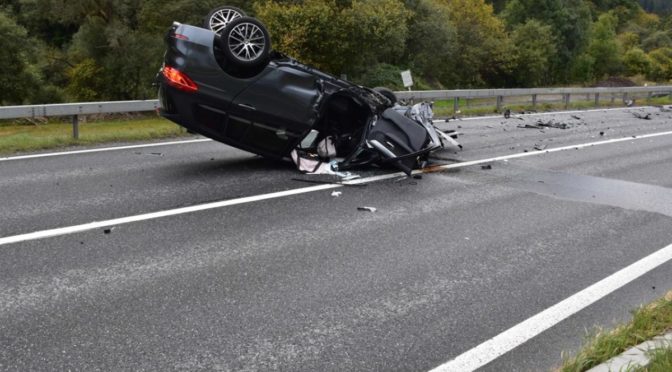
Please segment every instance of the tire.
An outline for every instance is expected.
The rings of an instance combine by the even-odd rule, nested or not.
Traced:
[[[398,100],[394,92],[391,90],[387,88],[383,87],[377,87],[373,88],[374,91],[380,94],[389,100],[392,106],[396,104]]]
[[[264,25],[259,21],[250,17],[241,17],[233,20],[228,25],[221,33],[219,40],[221,50],[227,62],[237,67],[254,68],[264,65],[268,62],[271,48],[271,42],[269,34]]]
[[[223,6],[212,9],[204,19],[203,23],[203,27],[212,31],[219,34],[224,30],[229,23],[235,19],[247,16],[245,12],[239,8],[228,6]]]

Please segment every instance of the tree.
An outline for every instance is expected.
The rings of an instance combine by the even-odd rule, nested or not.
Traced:
[[[408,36],[405,45],[405,53],[402,64],[409,66],[414,72],[423,76],[430,80],[448,83],[448,77],[445,73],[445,64],[454,58],[457,50],[456,31],[450,20],[450,8],[445,4],[439,3],[433,0],[418,0],[416,1],[406,1],[406,5],[413,15],[409,21]]]
[[[267,26],[273,40],[274,47],[302,61],[334,74],[358,75],[365,71],[367,66],[372,66],[380,62],[386,62],[403,54],[403,47],[407,34],[407,23],[410,13],[398,0],[354,0],[350,2],[338,2],[334,0],[307,0],[298,2],[282,3],[271,1],[264,1],[256,4],[254,8],[257,15]]]
[[[636,33],[632,32],[626,32],[619,34],[617,37],[624,50],[626,50],[626,51],[639,46],[640,42],[640,38],[639,37]]]
[[[28,102],[34,91],[39,88],[40,82],[40,76],[30,57],[33,53],[33,47],[34,41],[29,38],[25,29],[19,25],[4,12],[0,11],[0,51],[0,63],[3,69],[0,79],[0,104],[4,105],[9,104],[20,104]]]
[[[652,62],[651,73],[647,76],[651,79],[657,81],[662,81],[666,82],[672,80],[672,48],[660,48],[649,53],[649,56]]]
[[[588,33],[592,20],[590,8],[585,0],[510,0],[502,14],[510,30],[517,25],[524,24],[530,19],[534,19],[551,26],[557,41],[558,58],[554,62],[553,68],[555,80],[568,81],[571,62],[586,46]]]
[[[587,52],[594,59],[594,65],[593,70],[595,77],[600,78],[606,75],[618,75],[622,70],[622,64],[621,57],[622,53],[620,44],[616,38],[617,17],[610,13],[603,13],[595,23],[592,30]]]
[[[626,70],[629,75],[639,75],[637,74],[647,75],[651,73],[652,62],[648,55],[640,48],[632,48],[625,53],[623,60]]]
[[[665,47],[672,47],[672,41],[671,32],[668,30],[664,31],[657,31],[648,36],[647,38],[642,41],[642,45],[643,49],[649,51]]]
[[[449,21],[455,29],[456,35],[456,47],[457,53],[445,63],[446,84],[452,87],[505,86],[511,69],[512,48],[503,23],[495,14],[491,5],[486,4],[484,0],[442,0],[441,3],[447,5],[449,10]]]
[[[533,87],[550,83],[549,79],[552,62],[557,53],[556,45],[551,27],[543,24],[536,20],[529,20],[525,24],[514,27],[511,37],[515,52],[513,75],[515,77],[517,85],[528,87]]]

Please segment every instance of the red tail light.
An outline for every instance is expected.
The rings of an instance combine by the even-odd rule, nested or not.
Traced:
[[[198,87],[187,75],[176,69],[171,67],[165,66],[162,70],[162,74],[166,79],[168,84],[180,90],[187,92],[196,92],[198,89]]]

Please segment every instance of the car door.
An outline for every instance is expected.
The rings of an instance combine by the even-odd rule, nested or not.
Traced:
[[[229,126],[241,128],[241,136],[239,140],[242,146],[254,152],[269,156],[280,157],[286,156],[310,130],[318,117],[317,106],[322,95],[320,87],[320,79],[314,75],[288,65],[277,65],[271,62],[272,71],[266,74],[248,87],[235,98],[230,108]]]

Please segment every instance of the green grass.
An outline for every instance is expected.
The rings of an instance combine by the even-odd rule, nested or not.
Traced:
[[[509,109],[513,112],[528,111],[535,111],[542,112],[564,110],[566,105],[561,102],[544,102],[540,100],[535,108],[529,101],[530,97],[514,97],[512,98],[506,98],[502,106],[502,110]],[[501,113],[496,110],[496,104],[494,99],[474,99],[468,100],[461,98],[459,101],[459,116],[473,116],[488,115]],[[454,100],[434,101],[434,112],[436,117],[450,117],[454,115]],[[638,98],[635,104],[642,105],[663,105],[672,104],[672,97],[670,96],[652,98],[650,101],[645,98]],[[596,108],[593,100],[580,100],[575,97],[570,103],[568,109],[576,110],[591,109]],[[603,98],[600,102],[600,108],[623,107],[622,99],[617,99],[612,103],[610,98]]]
[[[149,117],[140,119],[124,120],[109,120],[85,123],[80,122],[79,127],[80,138],[77,140],[73,138],[71,123],[61,122],[50,122],[42,124],[26,124],[7,122],[0,124],[0,154],[7,154],[75,146],[114,142],[127,142],[187,136],[186,132],[182,128],[167,120],[155,117]]]
[[[582,350],[572,357],[566,357],[559,371],[564,372],[578,372],[585,371],[621,353],[631,347],[647,341],[672,329],[672,292],[669,292],[665,297],[653,303],[633,311],[633,319],[628,323],[617,327],[610,331],[599,329],[587,340]]]
[[[663,348],[665,349],[654,350],[650,355],[650,362],[648,366],[631,369],[631,372],[668,372],[672,371],[672,348]]]

